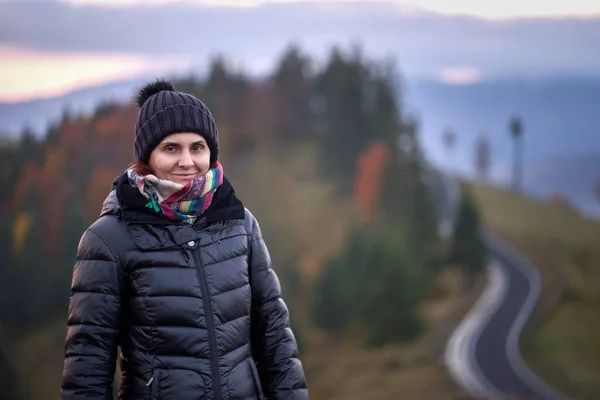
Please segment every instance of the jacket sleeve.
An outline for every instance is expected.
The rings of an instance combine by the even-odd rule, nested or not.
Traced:
[[[62,400],[113,400],[113,380],[116,366],[117,340],[120,329],[120,318],[122,277],[117,260],[105,242],[90,228],[82,236],[77,251],[76,261],[74,266],[68,312],[64,360],[62,376]]]
[[[308,391],[306,381],[295,338],[291,329],[288,310],[282,296],[279,280],[271,265],[270,255],[262,237],[258,222],[253,218],[252,225],[250,257],[252,296],[252,330],[254,357],[256,361],[264,393],[269,400],[303,400],[308,399]]]

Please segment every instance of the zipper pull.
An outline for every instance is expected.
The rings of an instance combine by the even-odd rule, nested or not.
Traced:
[[[154,379],[153,375],[148,382],[147,382],[145,386],[147,387],[150,386]]]

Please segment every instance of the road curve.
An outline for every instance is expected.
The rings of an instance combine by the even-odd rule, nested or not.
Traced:
[[[489,232],[486,239],[492,259],[502,275],[502,281],[505,287],[498,307],[483,317],[479,335],[475,340],[473,352],[473,361],[490,386],[503,394],[493,398],[502,398],[508,396],[526,399],[563,400],[567,398],[553,389],[534,374],[523,361],[519,346],[519,341],[522,331],[534,308],[541,290],[541,279],[538,271],[531,262],[506,243]]]
[[[485,239],[490,251],[491,260],[488,270],[488,285],[477,303],[454,331],[447,344],[445,357],[447,366],[455,381],[475,398],[500,399],[521,399],[566,400],[565,396],[557,392],[541,380],[527,367],[520,354],[519,339],[523,329],[532,312],[539,297],[541,286],[541,279],[535,266],[525,257],[499,238],[490,232],[485,232]],[[453,224],[459,200],[460,186],[452,179],[446,176],[444,182],[447,205],[443,208],[447,211],[446,227],[449,219]]]

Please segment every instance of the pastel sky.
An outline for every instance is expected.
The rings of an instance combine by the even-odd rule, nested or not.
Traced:
[[[577,15],[591,15],[600,13],[600,2],[593,0],[578,0],[546,2],[527,0],[520,1],[512,0],[390,0],[395,3],[413,6],[429,10],[452,15],[461,14],[492,18],[511,18],[529,16],[554,16]],[[360,0],[184,0],[184,2],[216,6],[251,7],[267,3],[280,3],[313,2],[325,3],[360,2]],[[140,6],[154,4],[165,4],[178,2],[182,0],[62,0],[73,5],[92,4],[114,6]]]
[[[322,53],[327,46],[359,37],[375,55],[392,54],[402,59],[409,74],[420,73],[453,83],[472,83],[498,71],[514,75],[522,71],[544,72],[553,70],[583,72],[600,67],[600,58],[596,57],[599,20],[600,2],[579,0],[556,2],[491,0],[415,0],[372,2],[345,0],[272,0],[268,2],[260,0],[49,0],[24,4],[17,0],[0,1],[0,101],[18,101],[57,95],[77,88],[164,71],[185,70],[218,52],[234,54],[239,61],[250,68],[264,69],[290,40],[298,40],[308,50]],[[168,33],[160,36],[148,21],[160,20],[162,14],[152,6],[166,5],[174,23]],[[214,21],[228,20],[233,27],[229,33]],[[301,18],[327,21],[312,28]],[[339,3],[353,3],[337,13],[331,10]],[[199,19],[177,25],[195,12]],[[591,17],[570,19],[568,24],[560,22],[557,17]],[[551,22],[535,22],[541,17],[554,17]],[[459,15],[470,15],[467,28]],[[395,35],[412,38],[410,42],[397,39]],[[394,32],[397,26],[406,27],[407,31]],[[528,19],[514,26],[511,20]],[[476,38],[479,31],[486,32],[483,39]],[[201,38],[197,43],[181,38]],[[534,29],[535,24],[553,24]],[[508,58],[500,58],[499,53],[505,51]],[[449,49],[446,40],[455,40]],[[207,13],[215,17],[202,19]],[[254,25],[247,21],[262,21]],[[575,60],[570,65],[565,59]],[[289,3],[278,6],[271,3]]]

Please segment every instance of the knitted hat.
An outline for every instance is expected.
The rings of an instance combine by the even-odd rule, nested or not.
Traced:
[[[204,103],[192,95],[176,91],[172,83],[158,78],[153,82],[148,83],[139,90],[135,98],[136,104],[140,109],[135,127],[134,140],[134,154],[139,162],[147,163],[151,153],[158,144],[166,137],[172,134],[188,132],[197,133],[204,137],[211,152],[210,157],[211,162],[218,160],[219,147],[218,142],[218,130],[214,119],[210,111]]]

